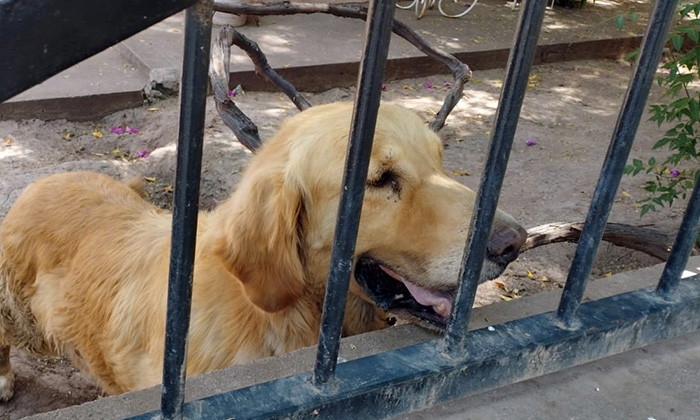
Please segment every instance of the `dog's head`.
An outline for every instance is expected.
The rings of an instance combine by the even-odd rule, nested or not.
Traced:
[[[356,244],[351,293],[399,316],[414,318],[438,328],[443,327],[450,312],[475,197],[474,192],[447,176],[442,166],[442,145],[440,139],[413,113],[395,106],[383,105],[379,113],[369,169],[359,231]],[[308,290],[323,292],[329,266],[353,104],[339,103],[314,107],[286,121],[276,136],[267,143],[253,159],[231,204],[230,211],[241,217],[233,217],[231,226],[224,226],[218,251],[231,271],[241,280],[250,299],[262,309],[272,312],[286,308]],[[488,243],[488,255],[483,268],[481,282],[496,278],[517,255],[527,233],[508,214],[498,211]]]

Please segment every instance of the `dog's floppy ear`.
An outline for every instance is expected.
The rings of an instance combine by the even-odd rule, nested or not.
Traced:
[[[303,268],[300,253],[301,230],[304,214],[301,188],[284,181],[284,167],[268,164],[277,161],[274,156],[260,156],[257,158],[270,159],[264,164],[249,168],[237,192],[221,210],[226,212],[222,235],[216,243],[215,252],[223,261],[228,270],[243,283],[246,294],[252,302],[264,311],[275,312],[286,308],[299,298],[304,288]]]

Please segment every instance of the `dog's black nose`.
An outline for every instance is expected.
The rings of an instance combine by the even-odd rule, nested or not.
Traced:
[[[496,262],[503,264],[508,264],[516,259],[522,246],[527,238],[527,232],[520,225],[494,225],[490,234],[487,245],[487,250],[488,258]]]

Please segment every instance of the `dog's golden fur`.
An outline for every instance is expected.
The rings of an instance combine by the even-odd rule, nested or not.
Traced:
[[[150,203],[129,186],[96,173],[66,173],[38,180],[25,190],[5,218],[1,231],[0,278],[0,369],[10,367],[3,357],[11,345],[38,354],[62,354],[68,356],[82,371],[96,378],[106,392],[114,394],[155,385],[161,381],[171,224],[171,215]],[[286,121],[278,132],[251,161],[235,193],[216,209],[199,215],[190,333],[187,361],[188,376],[312,345],[317,341],[352,107],[349,103],[313,107]],[[355,255],[371,255],[424,287],[439,289],[454,285],[473,201],[473,193],[443,173],[441,141],[413,113],[386,104],[380,109]],[[385,316],[353,280],[342,333],[348,336],[385,327]],[[0,371],[0,398],[10,398],[12,391],[12,371]],[[495,224],[513,224],[512,219],[499,211]],[[395,177],[388,184],[377,181],[389,170]],[[485,265],[486,276],[500,275],[500,270]]]

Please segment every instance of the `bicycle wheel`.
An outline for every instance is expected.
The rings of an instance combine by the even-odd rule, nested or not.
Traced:
[[[438,8],[441,14],[446,17],[453,18],[458,18],[464,16],[471,11],[476,4],[477,4],[478,0],[438,0]]]
[[[426,11],[429,4],[430,0],[416,0],[416,4],[415,7],[417,19],[421,19],[424,15]]]
[[[405,10],[413,8],[418,0],[397,0],[396,5],[397,8],[403,9]]]

